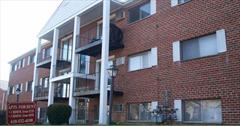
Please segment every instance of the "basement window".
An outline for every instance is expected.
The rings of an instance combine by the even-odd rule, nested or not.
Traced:
[[[221,101],[219,100],[194,100],[190,101],[185,101],[184,104],[184,121],[188,122],[205,123],[220,123],[222,122]]]
[[[151,121],[152,117],[151,110],[151,103],[140,103],[138,104],[129,104],[128,109],[128,120],[133,121],[144,121],[148,122]]]
[[[123,112],[124,108],[123,110],[124,106],[123,104],[115,104],[117,105],[113,105],[113,111],[116,112]]]

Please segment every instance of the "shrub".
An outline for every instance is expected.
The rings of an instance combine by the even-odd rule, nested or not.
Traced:
[[[49,106],[47,110],[47,116],[50,124],[55,125],[68,124],[69,119],[71,115],[72,109],[69,105],[63,104],[53,104]]]
[[[5,125],[6,123],[6,111],[1,110],[0,113],[0,125]]]

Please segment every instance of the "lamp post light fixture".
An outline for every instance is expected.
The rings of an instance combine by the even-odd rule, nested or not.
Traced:
[[[113,98],[114,83],[114,80],[118,72],[118,70],[116,66],[117,65],[111,65],[109,69],[107,69],[108,71],[108,73],[111,78],[112,83],[111,84],[110,89],[109,104],[109,124],[113,123],[112,122],[112,112]]]
[[[17,102],[18,104],[19,100],[19,96],[21,92],[21,88],[20,90],[19,86],[16,90]]]

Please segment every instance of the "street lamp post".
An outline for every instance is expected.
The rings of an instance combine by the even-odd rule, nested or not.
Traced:
[[[112,122],[112,112],[113,98],[114,83],[114,80],[117,74],[118,70],[116,66],[117,65],[112,65],[108,70],[107,68],[108,72],[109,76],[110,76],[112,81],[110,89],[109,104],[109,124],[113,123]]]
[[[16,89],[17,100],[17,104],[19,101],[19,97],[21,90],[19,87]]]

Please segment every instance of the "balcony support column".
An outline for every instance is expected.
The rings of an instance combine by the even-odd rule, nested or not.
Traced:
[[[102,60],[101,69],[100,86],[100,97],[99,114],[99,125],[107,125],[108,123],[107,119],[108,120],[107,100],[107,91],[108,77],[107,79],[108,74],[107,70],[108,66],[109,48],[109,39],[110,21],[110,0],[103,0],[103,23],[102,34],[103,32],[102,41],[102,47],[101,62]]]
[[[32,93],[32,101],[34,101],[35,89],[36,84],[37,86],[38,78],[38,72],[39,74],[38,70],[39,71],[37,67],[37,62],[39,55],[38,55],[41,51],[41,38],[39,38],[37,44],[35,55],[34,64],[35,62],[34,67],[34,73],[33,78]]]
[[[59,29],[55,28],[54,30],[53,39],[53,45],[52,43],[53,47],[52,54],[51,64],[50,75],[50,79],[54,78],[56,73],[56,67],[57,57],[58,45],[59,33]],[[54,82],[50,81],[49,86],[48,102],[48,106],[51,106],[49,105],[53,104],[54,100]]]
[[[70,118],[69,121],[70,124],[75,124],[76,122],[76,98],[74,96],[74,88],[76,84],[76,78],[74,76],[78,71],[77,72],[78,66],[78,54],[77,56],[75,52],[76,48],[76,44],[79,44],[80,34],[80,17],[78,16],[77,15],[74,19],[74,23],[73,40],[73,47],[72,62],[71,67],[72,67],[71,69],[72,75],[70,79],[70,91],[69,100],[69,104],[72,108],[72,113]]]

